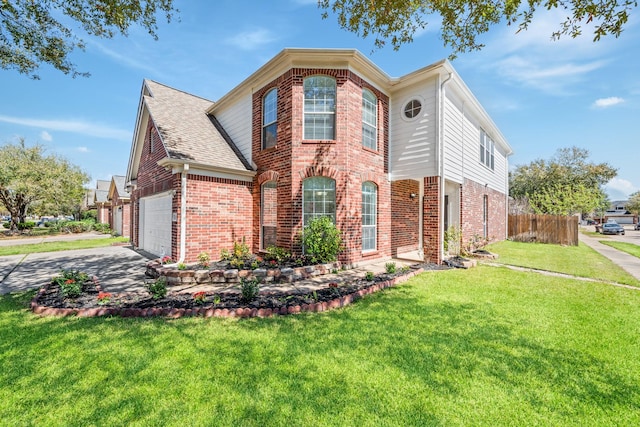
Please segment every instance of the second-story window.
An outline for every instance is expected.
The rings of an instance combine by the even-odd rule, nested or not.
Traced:
[[[492,170],[494,170],[495,163],[494,146],[494,141],[483,131],[481,131],[480,136],[480,162]]]
[[[362,95],[362,145],[373,150],[377,150],[377,97],[369,90],[364,88]]]
[[[333,140],[335,137],[335,118],[336,96],[336,83],[335,79],[325,76],[313,76],[305,79],[303,87],[304,93],[304,140]]]
[[[262,149],[273,147],[277,144],[277,89],[274,88],[265,95],[263,99]]]

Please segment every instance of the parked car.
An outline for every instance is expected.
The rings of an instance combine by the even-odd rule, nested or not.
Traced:
[[[619,234],[624,235],[625,231],[623,227],[616,223],[606,223],[602,225],[602,234]]]
[[[54,223],[58,221],[57,218],[51,217],[41,217],[40,220],[37,221],[36,225],[39,227],[45,227],[47,223]]]
[[[634,230],[640,230],[640,222],[639,222],[634,225]]]

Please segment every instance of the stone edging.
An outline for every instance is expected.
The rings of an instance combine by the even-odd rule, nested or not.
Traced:
[[[255,279],[262,283],[268,283],[277,281],[289,283],[331,273],[334,270],[338,270],[342,267],[339,262],[299,267],[273,268],[261,268],[250,270],[230,269],[224,270],[220,269],[178,270],[175,266],[167,267],[158,260],[154,260],[147,263],[146,270],[146,275],[155,279],[165,277],[167,285],[198,284],[240,283],[241,279],[251,280]]]
[[[201,308],[186,309],[182,308],[130,308],[108,307],[76,308],[56,308],[40,305],[37,300],[48,288],[50,284],[45,285],[32,300],[30,306],[33,313],[43,316],[70,316],[74,315],[80,317],[118,316],[125,317],[157,317],[178,318],[191,316],[214,317],[237,317],[241,318],[262,317],[270,317],[278,315],[286,315],[304,312],[322,312],[346,306],[365,296],[402,283],[425,270],[420,268],[389,280],[375,284],[367,288],[329,301],[291,306],[285,306],[275,310],[243,307],[233,309]],[[102,290],[94,277],[97,289]]]

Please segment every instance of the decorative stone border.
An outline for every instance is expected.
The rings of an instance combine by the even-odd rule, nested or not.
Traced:
[[[178,308],[120,308],[116,307],[68,308],[56,308],[44,306],[38,303],[38,298],[47,291],[50,284],[45,285],[32,300],[30,307],[33,312],[41,316],[70,316],[74,315],[80,317],[118,316],[125,317],[157,317],[178,318],[191,316],[214,317],[232,317],[245,318],[258,317],[262,318],[283,315],[295,314],[303,312],[323,312],[346,306],[369,294],[406,282],[410,278],[424,271],[422,267],[405,274],[386,281],[377,283],[359,291],[339,297],[329,301],[291,306],[284,306],[279,309],[261,309],[245,307],[241,307],[233,309],[205,308],[194,308],[190,309]],[[101,289],[95,277],[94,279],[97,289]]]
[[[160,260],[154,260],[147,263],[146,270],[146,275],[155,279],[163,277],[167,280],[167,285],[202,284],[238,283],[243,279],[251,280],[256,279],[261,283],[279,282],[290,283],[330,273],[334,270],[338,270],[342,267],[339,262],[309,266],[271,269],[261,268],[250,270],[229,269],[225,270],[217,269],[212,270],[208,269],[192,270],[188,269],[182,270],[176,269],[175,264],[170,267],[162,264]]]

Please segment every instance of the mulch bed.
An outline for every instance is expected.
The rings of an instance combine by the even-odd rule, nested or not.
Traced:
[[[107,304],[98,305],[98,295],[101,289],[96,279],[86,282],[82,293],[78,298],[64,298],[58,285],[51,283],[41,289],[31,303],[33,312],[42,315],[75,315],[85,317],[118,315],[125,317],[143,317],[162,316],[171,317],[194,316],[217,317],[266,317],[277,315],[291,314],[307,311],[319,312],[348,305],[366,295],[403,282],[414,275],[427,270],[447,269],[449,267],[433,264],[420,264],[412,267],[411,272],[379,275],[370,281],[363,279],[341,284],[331,282],[327,287],[305,293],[261,292],[251,301],[244,301],[240,292],[206,292],[204,302],[199,302],[194,299],[193,293],[168,293],[166,297],[155,299],[148,293],[132,293],[112,294]]]

